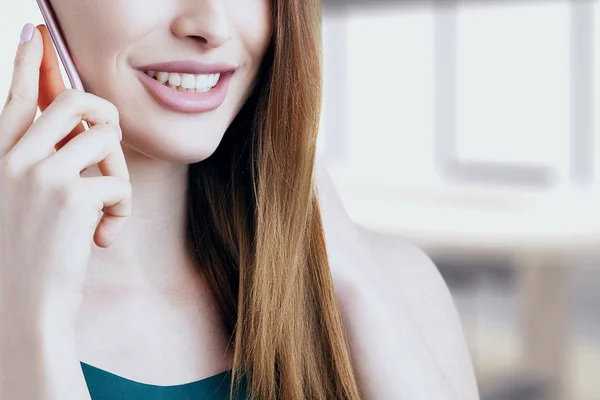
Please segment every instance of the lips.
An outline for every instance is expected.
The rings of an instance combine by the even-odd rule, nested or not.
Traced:
[[[157,63],[136,67],[136,75],[148,91],[160,105],[174,111],[186,113],[199,113],[211,111],[217,109],[224,101],[227,95],[230,81],[236,69],[235,67],[229,64],[207,64],[187,60],[185,61],[176,61]],[[164,72],[186,74],[221,74],[218,82],[215,87],[205,92],[192,92],[182,91],[168,87],[145,73],[148,71]]]
[[[157,63],[136,67],[137,70],[144,71],[155,71],[196,74],[213,74],[220,73],[222,74],[234,72],[237,68],[231,64],[221,63],[202,63],[191,60],[183,60],[181,61],[173,61]]]
[[[162,106],[178,112],[189,113],[198,113],[211,111],[217,109],[224,101],[227,95],[230,81],[233,73],[222,74],[216,86],[207,92],[187,92],[167,87],[153,78],[141,71],[136,71],[138,78],[158,103]]]

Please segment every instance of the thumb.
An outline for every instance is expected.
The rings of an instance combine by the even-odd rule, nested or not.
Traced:
[[[20,103],[22,100],[29,108],[37,104],[38,93],[39,71],[43,50],[43,46],[39,32],[32,24],[28,23],[23,28],[14,61],[13,75],[7,101],[7,106],[14,100]]]
[[[5,154],[22,136],[33,122],[37,111],[39,71],[43,53],[43,46],[40,33],[32,24],[26,24],[22,30],[21,37],[14,61],[14,67],[10,89],[0,118],[0,130],[3,136],[0,140],[0,154]]]

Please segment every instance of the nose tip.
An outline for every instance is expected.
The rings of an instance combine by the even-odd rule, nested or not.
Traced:
[[[202,46],[214,48],[221,47],[231,39],[231,35],[227,32],[213,32],[209,33],[200,34],[192,35],[186,35],[189,37],[200,43]]]
[[[230,40],[232,36],[230,23],[227,11],[222,1],[218,0],[209,0],[202,2],[194,2],[193,6],[176,18],[173,24],[172,30],[175,35],[182,38],[186,37],[191,39],[205,47],[214,48],[222,46]]]

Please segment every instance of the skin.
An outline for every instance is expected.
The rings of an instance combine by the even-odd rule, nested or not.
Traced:
[[[124,137],[122,145],[134,193],[131,214],[114,245],[106,249],[94,248],[88,270],[86,293],[80,317],[78,335],[82,359],[125,375],[137,372],[141,381],[172,383],[191,380],[219,372],[229,367],[231,354],[225,351],[226,334],[218,320],[217,307],[200,277],[193,273],[181,237],[185,229],[185,196],[187,185],[187,164],[204,160],[214,152],[229,125],[247,98],[270,39],[270,0],[226,1],[160,1],[132,0],[115,2],[51,0],[68,42],[74,61],[87,91],[108,100],[118,108]],[[224,62],[237,66],[226,100],[218,109],[208,113],[182,114],[162,107],[150,96],[134,74],[133,66],[178,59],[193,59],[205,62]],[[119,300],[119,313],[112,313],[109,322],[94,317],[100,312],[115,305],[115,295]],[[208,356],[181,362],[191,352]],[[104,337],[104,346],[114,349],[98,348],[98,337]],[[143,370],[140,365],[158,365],[162,367]],[[130,334],[144,339],[131,344]],[[87,176],[98,176],[95,171]]]
[[[193,271],[181,236],[184,231],[187,164],[204,160],[214,152],[228,126],[248,96],[270,38],[269,0],[148,1],[132,0],[115,2],[52,0],[86,91],[117,106],[119,118],[108,125],[121,125],[123,141],[111,150],[111,159],[81,175],[89,178],[118,173],[130,183],[133,195],[115,190],[114,220],[106,221],[105,230],[119,232],[114,242],[101,235],[96,236],[85,271],[79,274],[82,295],[72,336],[54,330],[40,341],[60,354],[63,368],[56,368],[59,359],[45,354],[44,362],[55,359],[52,371],[66,371],[63,376],[51,375],[59,383],[82,377],[76,361],[80,360],[136,381],[164,385],[173,385],[198,380],[230,368],[232,356],[214,299],[200,276]],[[392,398],[473,400],[479,397],[460,324],[449,293],[435,266],[418,248],[402,243],[389,244],[357,226],[349,219],[322,162],[317,163],[316,175],[331,270],[344,320],[348,328],[352,355],[362,396],[366,399]],[[134,75],[132,66],[183,58],[230,63],[238,67],[225,102],[219,109],[208,113],[184,114],[165,109],[153,100]],[[23,68],[16,68],[11,93],[15,98],[35,95],[41,109],[47,109],[48,116],[60,114],[60,108],[51,102],[63,88],[54,55],[47,51],[41,63],[42,37],[37,30],[31,43],[20,49]],[[7,110],[0,119],[0,137],[19,113],[31,117],[31,111],[21,111],[9,99]],[[108,105],[86,98],[86,108],[103,110],[95,122],[99,125],[111,115]],[[72,125],[60,138],[58,155],[82,130]],[[68,306],[54,307],[52,321],[70,318]],[[38,81],[33,70],[39,68],[39,94],[24,82]],[[52,393],[71,390],[74,385],[56,383]],[[54,236],[49,231],[34,240]],[[26,197],[13,199],[13,208]],[[27,269],[22,265],[12,273]]]
[[[88,201],[78,181],[54,193],[43,179],[21,179],[41,175],[28,158],[32,150],[42,146],[34,137],[55,137],[64,143],[56,125],[47,119],[35,123],[37,135],[25,134],[35,112],[30,100],[37,97],[37,81],[42,89],[41,105],[45,106],[61,91],[50,59],[40,70],[41,36],[36,30],[32,41],[19,48],[11,91],[0,124],[0,133],[4,136],[3,157],[8,168],[3,169],[5,187],[15,194],[2,205],[9,215],[31,215],[30,220],[5,220],[3,238],[11,238],[3,246],[4,265],[12,265],[13,281],[25,280],[21,273],[36,274],[32,267],[45,272],[51,288],[53,279],[67,269],[54,249],[69,249],[69,269],[78,272],[69,277],[71,286],[63,290],[69,294],[67,301],[53,294],[43,299],[44,319],[52,319],[52,326],[69,326],[73,314],[78,315],[75,332],[78,359],[139,381],[167,385],[196,380],[228,369],[231,364],[231,350],[226,348],[227,337],[213,298],[201,277],[194,271],[183,241],[186,214],[187,164],[204,160],[214,152],[229,125],[249,95],[270,39],[270,0],[233,1],[160,1],[130,0],[123,2],[53,0],[52,4],[87,92],[88,98],[57,98],[43,113],[56,119],[78,104],[91,116],[91,110],[102,108],[102,114],[92,122],[101,123],[111,115],[110,125],[120,125],[125,137],[119,147],[110,149],[110,159],[98,168],[89,168],[81,175],[87,179],[116,174],[129,181],[133,194],[130,200],[123,185],[111,189],[124,199],[113,213],[127,218],[122,225],[113,218],[105,222],[87,259],[79,235],[66,235],[83,227],[66,208]],[[153,99],[135,76],[133,66],[180,59],[193,59],[203,62],[224,62],[237,66],[224,104],[212,112],[193,114],[178,113],[162,107]],[[62,203],[69,205],[56,204],[52,224],[30,211],[48,209],[48,203]],[[35,258],[24,265],[18,254],[33,253],[34,243],[47,242],[49,237],[55,242],[47,248],[36,247]],[[106,100],[115,106],[120,115],[116,121],[110,107],[89,97]],[[20,225],[32,226],[30,231],[17,234]],[[32,302],[36,301],[36,288],[29,287]],[[107,236],[116,231],[120,234],[114,242]],[[23,164],[32,164],[27,173],[21,172]],[[17,152],[9,148],[21,138]],[[81,261],[85,261],[86,274],[79,270]],[[20,293],[18,299],[27,298],[28,293]],[[99,143],[88,143],[92,150]]]

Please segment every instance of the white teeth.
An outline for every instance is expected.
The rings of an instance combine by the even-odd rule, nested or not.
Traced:
[[[194,75],[190,74],[182,74],[181,77],[181,86],[186,89],[193,89],[195,88],[196,78]]]
[[[195,86],[197,91],[207,91],[214,87],[217,83],[221,75],[217,73],[218,74],[214,74],[196,75],[196,84]]]
[[[196,80],[195,85],[196,89],[200,90],[207,89],[205,88],[212,86],[210,85],[212,78],[211,80],[210,75],[198,75],[197,77],[196,75]]]
[[[168,81],[170,85],[175,86],[180,86],[181,84],[181,75],[174,73],[170,73],[169,75],[169,79]]]
[[[220,78],[220,73],[214,74],[198,74],[198,75],[183,73],[185,74],[151,71],[144,72],[151,77],[155,78],[159,82],[166,85],[167,87],[179,90],[186,91],[206,92],[216,86]]]
[[[169,73],[165,72],[157,72],[156,75],[156,79],[161,83],[165,84],[169,79]]]

